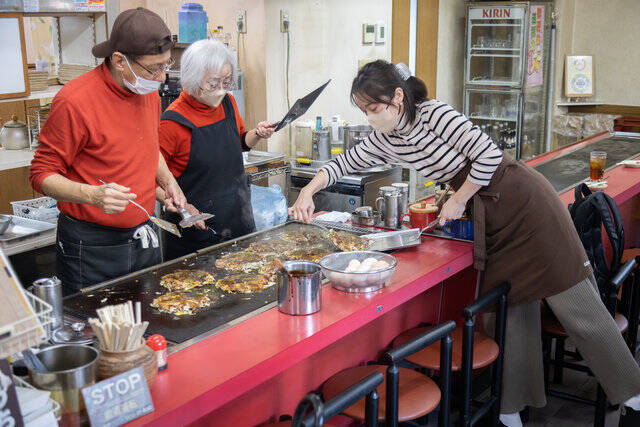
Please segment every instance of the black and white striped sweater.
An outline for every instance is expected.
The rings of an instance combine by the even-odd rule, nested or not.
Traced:
[[[328,174],[329,180],[328,185],[333,185],[340,177],[377,164],[386,163],[407,163],[428,179],[445,184],[471,161],[471,170],[468,176],[469,181],[482,186],[488,185],[502,158],[502,152],[493,142],[489,136],[484,133],[464,116],[445,103],[435,100],[429,100],[418,105],[415,121],[411,125],[404,113],[396,129],[388,133],[374,131],[364,141],[327,163],[322,169]]]

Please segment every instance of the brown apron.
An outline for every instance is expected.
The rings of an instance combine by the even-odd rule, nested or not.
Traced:
[[[560,293],[572,287],[588,277],[593,272],[582,244],[578,236],[567,208],[560,199],[555,190],[543,175],[521,162],[515,160],[504,152],[503,159],[494,174],[489,185],[480,189],[469,202],[469,209],[474,226],[474,268],[485,273],[479,291],[485,292],[506,280],[510,281],[509,304],[527,303]],[[471,165],[469,164],[450,181],[450,185],[457,191],[467,178]]]

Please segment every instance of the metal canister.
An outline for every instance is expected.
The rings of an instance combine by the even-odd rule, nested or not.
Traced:
[[[313,131],[312,142],[313,140],[313,154],[312,156],[314,160],[326,161],[331,159],[331,143],[330,139],[329,130],[325,129],[326,130]]]
[[[316,263],[308,261],[287,261],[282,264],[289,273],[277,272],[278,300],[278,308],[281,312],[292,315],[305,315],[314,313],[320,310],[322,297],[321,291],[322,275],[320,266]]]
[[[376,200],[376,209],[382,214],[382,218],[386,227],[391,228],[398,228],[399,223],[399,200],[401,196],[398,188],[391,186],[384,186],[379,188],[379,196]]]
[[[363,141],[373,130],[372,126],[366,125],[351,125],[345,127],[344,132],[344,141],[345,151],[353,147]]]
[[[401,216],[408,211],[408,207],[409,185],[403,182],[399,182],[397,183],[393,183],[392,186],[399,189],[400,195],[398,206],[398,214],[399,218],[398,223],[401,224]]]
[[[52,318],[53,316],[52,330],[56,330],[63,325],[63,313],[62,290],[61,280],[54,276],[50,278],[42,278],[35,281],[29,289],[34,295],[52,306]]]

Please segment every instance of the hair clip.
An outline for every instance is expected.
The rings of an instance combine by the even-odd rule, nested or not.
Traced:
[[[411,72],[408,66],[404,63],[400,62],[400,63],[395,64],[396,69],[400,75],[402,79],[406,81],[410,76],[411,78]]]

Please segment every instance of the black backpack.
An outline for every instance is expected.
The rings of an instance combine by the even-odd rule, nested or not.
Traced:
[[[616,204],[611,197],[602,192],[592,193],[586,184],[582,183],[575,187],[575,202],[569,205],[569,210],[578,234],[582,242],[588,257],[594,269],[594,273],[599,289],[603,291],[603,287],[619,270],[624,247],[624,230],[620,212]],[[610,266],[606,258],[602,240],[602,227],[604,227],[612,248],[612,258]]]

